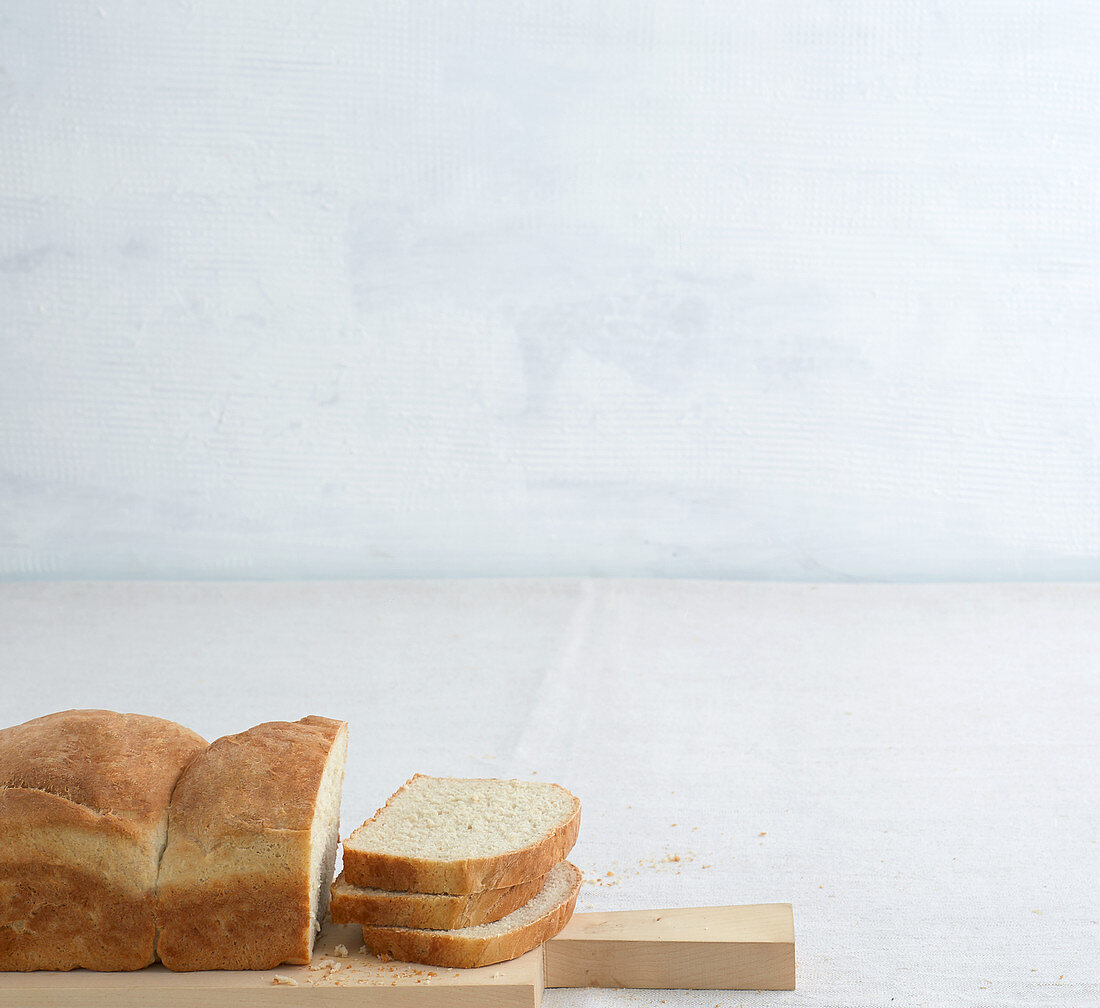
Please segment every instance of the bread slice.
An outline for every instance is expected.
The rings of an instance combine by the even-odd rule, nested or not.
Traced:
[[[497,921],[455,930],[436,930],[368,925],[363,926],[364,943],[373,954],[399,960],[453,968],[470,968],[509,960],[524,954],[560,932],[572,916],[582,879],[579,869],[567,862],[562,862],[546,875],[540,893],[522,907]]]
[[[101,710],[68,710],[0,730],[0,970],[67,970],[79,967],[100,971],[137,970],[155,961],[155,887],[158,865],[165,844],[170,796],[183,767],[207,742],[180,724],[154,717]]]
[[[416,893],[357,887],[347,882],[343,872],[332,885],[331,913],[334,924],[372,924],[448,930],[496,921],[522,906],[535,897],[542,888],[543,879],[539,878],[510,887],[484,890],[479,893],[460,895]]]
[[[571,793],[555,784],[513,780],[440,778],[416,775],[392,796],[381,810],[343,842],[344,872],[347,881],[356,886],[392,890],[459,895],[509,887],[544,876],[570,852],[576,840],[580,821],[580,803]]]
[[[218,740],[189,763],[172,796],[167,842],[158,878],[158,956],[172,970],[267,969],[282,963],[309,963],[315,938],[326,912],[338,839],[340,801],[348,732],[345,722],[310,716],[296,722],[270,722]]]

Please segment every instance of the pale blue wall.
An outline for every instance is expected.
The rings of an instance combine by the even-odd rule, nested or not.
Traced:
[[[6,2],[0,22],[0,577],[236,577],[598,574],[792,578],[1100,578],[1100,145],[1098,141],[1100,8],[1057,0],[1014,3],[512,3]]]

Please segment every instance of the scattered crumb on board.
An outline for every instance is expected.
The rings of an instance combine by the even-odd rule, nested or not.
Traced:
[[[276,985],[281,984],[292,986],[298,986],[297,980],[283,974],[275,973],[271,982]]]
[[[353,958],[340,962],[328,957],[323,957],[308,967],[311,972],[309,983],[336,986],[363,985],[377,986],[381,984],[396,986],[403,983],[428,984],[439,974],[435,971],[412,964],[399,963],[380,969],[373,963],[360,963]],[[337,946],[333,953],[344,959],[349,955],[345,946]],[[376,957],[383,963],[394,962],[391,956],[384,955]],[[359,951],[363,954],[370,954],[364,944]]]
[[[335,946],[334,953],[337,957],[347,957],[349,953],[347,948],[343,944],[339,944]]]

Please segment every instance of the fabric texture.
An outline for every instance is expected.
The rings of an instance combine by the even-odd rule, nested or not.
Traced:
[[[699,1006],[1100,1005],[1100,811],[1099,585],[787,585],[707,582],[555,580],[343,583],[11,584],[0,586],[0,651],[4,656],[4,717],[13,724],[61,707],[104,707],[173,717],[211,738],[272,718],[296,718],[311,710],[348,720],[351,729],[341,835],[367,819],[411,773],[514,777],[561,782],[583,802],[580,838],[570,857],[585,874],[578,911],[786,901],[795,905],[798,989],[792,992],[549,991],[545,1003],[553,1008],[630,1004]]]

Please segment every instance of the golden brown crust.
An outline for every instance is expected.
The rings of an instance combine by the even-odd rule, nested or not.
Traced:
[[[133,970],[153,962],[155,937],[154,895],[158,859],[164,842],[169,796],[184,763],[207,744],[197,734],[175,723],[141,715],[86,710],[60,712],[0,731],[0,954],[0,970],[58,969]]]
[[[312,941],[309,924],[308,879],[304,904],[299,885],[272,886],[268,875],[231,876],[220,883],[170,895],[166,904],[162,893],[161,908],[168,907],[158,939],[157,948],[161,961],[173,971],[270,969],[283,963],[305,964],[310,961]]]
[[[40,970],[68,970],[79,967],[101,971],[138,970],[153,962],[155,938],[153,891],[126,896],[93,871],[85,871],[66,865],[35,865],[33,875],[21,873],[25,865],[0,864],[0,969],[21,971]]]
[[[201,736],[177,723],[140,714],[125,714],[103,710],[70,710],[38,718],[0,731],[0,787],[21,787],[58,795],[94,811],[113,814],[139,822],[153,821],[163,814],[180,771],[191,755],[207,746]]]
[[[241,733],[219,738],[189,764],[176,786],[171,803],[172,830],[223,842],[227,835],[237,832],[248,834],[266,830],[309,830],[326,758],[344,722],[311,715],[296,722],[279,721],[260,724]]]
[[[347,730],[344,722],[313,716],[294,722],[271,722],[218,740],[188,764],[171,798],[168,845],[162,858],[158,886],[158,956],[172,970],[269,968],[284,962],[308,962],[313,938],[310,921],[311,828],[326,761],[338,737]]]
[[[573,811],[567,820],[535,844],[498,856],[441,861],[397,856],[356,849],[347,839],[343,844],[344,875],[355,886],[425,893],[468,894],[511,886],[544,876],[572,850],[579,832],[581,804],[572,794]],[[416,774],[405,786],[421,776]],[[400,790],[386,804],[392,802]]]
[[[96,832],[118,839],[139,843],[146,839],[146,832],[129,820],[101,813],[63,797],[44,791],[20,787],[1,787],[0,792],[0,819],[7,835],[30,833],[30,831],[66,828]],[[32,843],[40,844],[39,838],[34,837]]]
[[[496,921],[522,906],[537,895],[543,885],[543,878],[538,878],[512,886],[465,895],[429,894],[360,889],[347,884],[342,873],[333,885],[330,908],[334,924],[368,924],[449,930]]]
[[[569,897],[542,917],[521,928],[499,936],[479,937],[452,932],[391,928],[368,925],[363,927],[364,943],[372,954],[398,960],[452,968],[473,968],[517,958],[558,934],[568,922],[573,912],[581,883],[580,873],[574,868],[575,877]]]

